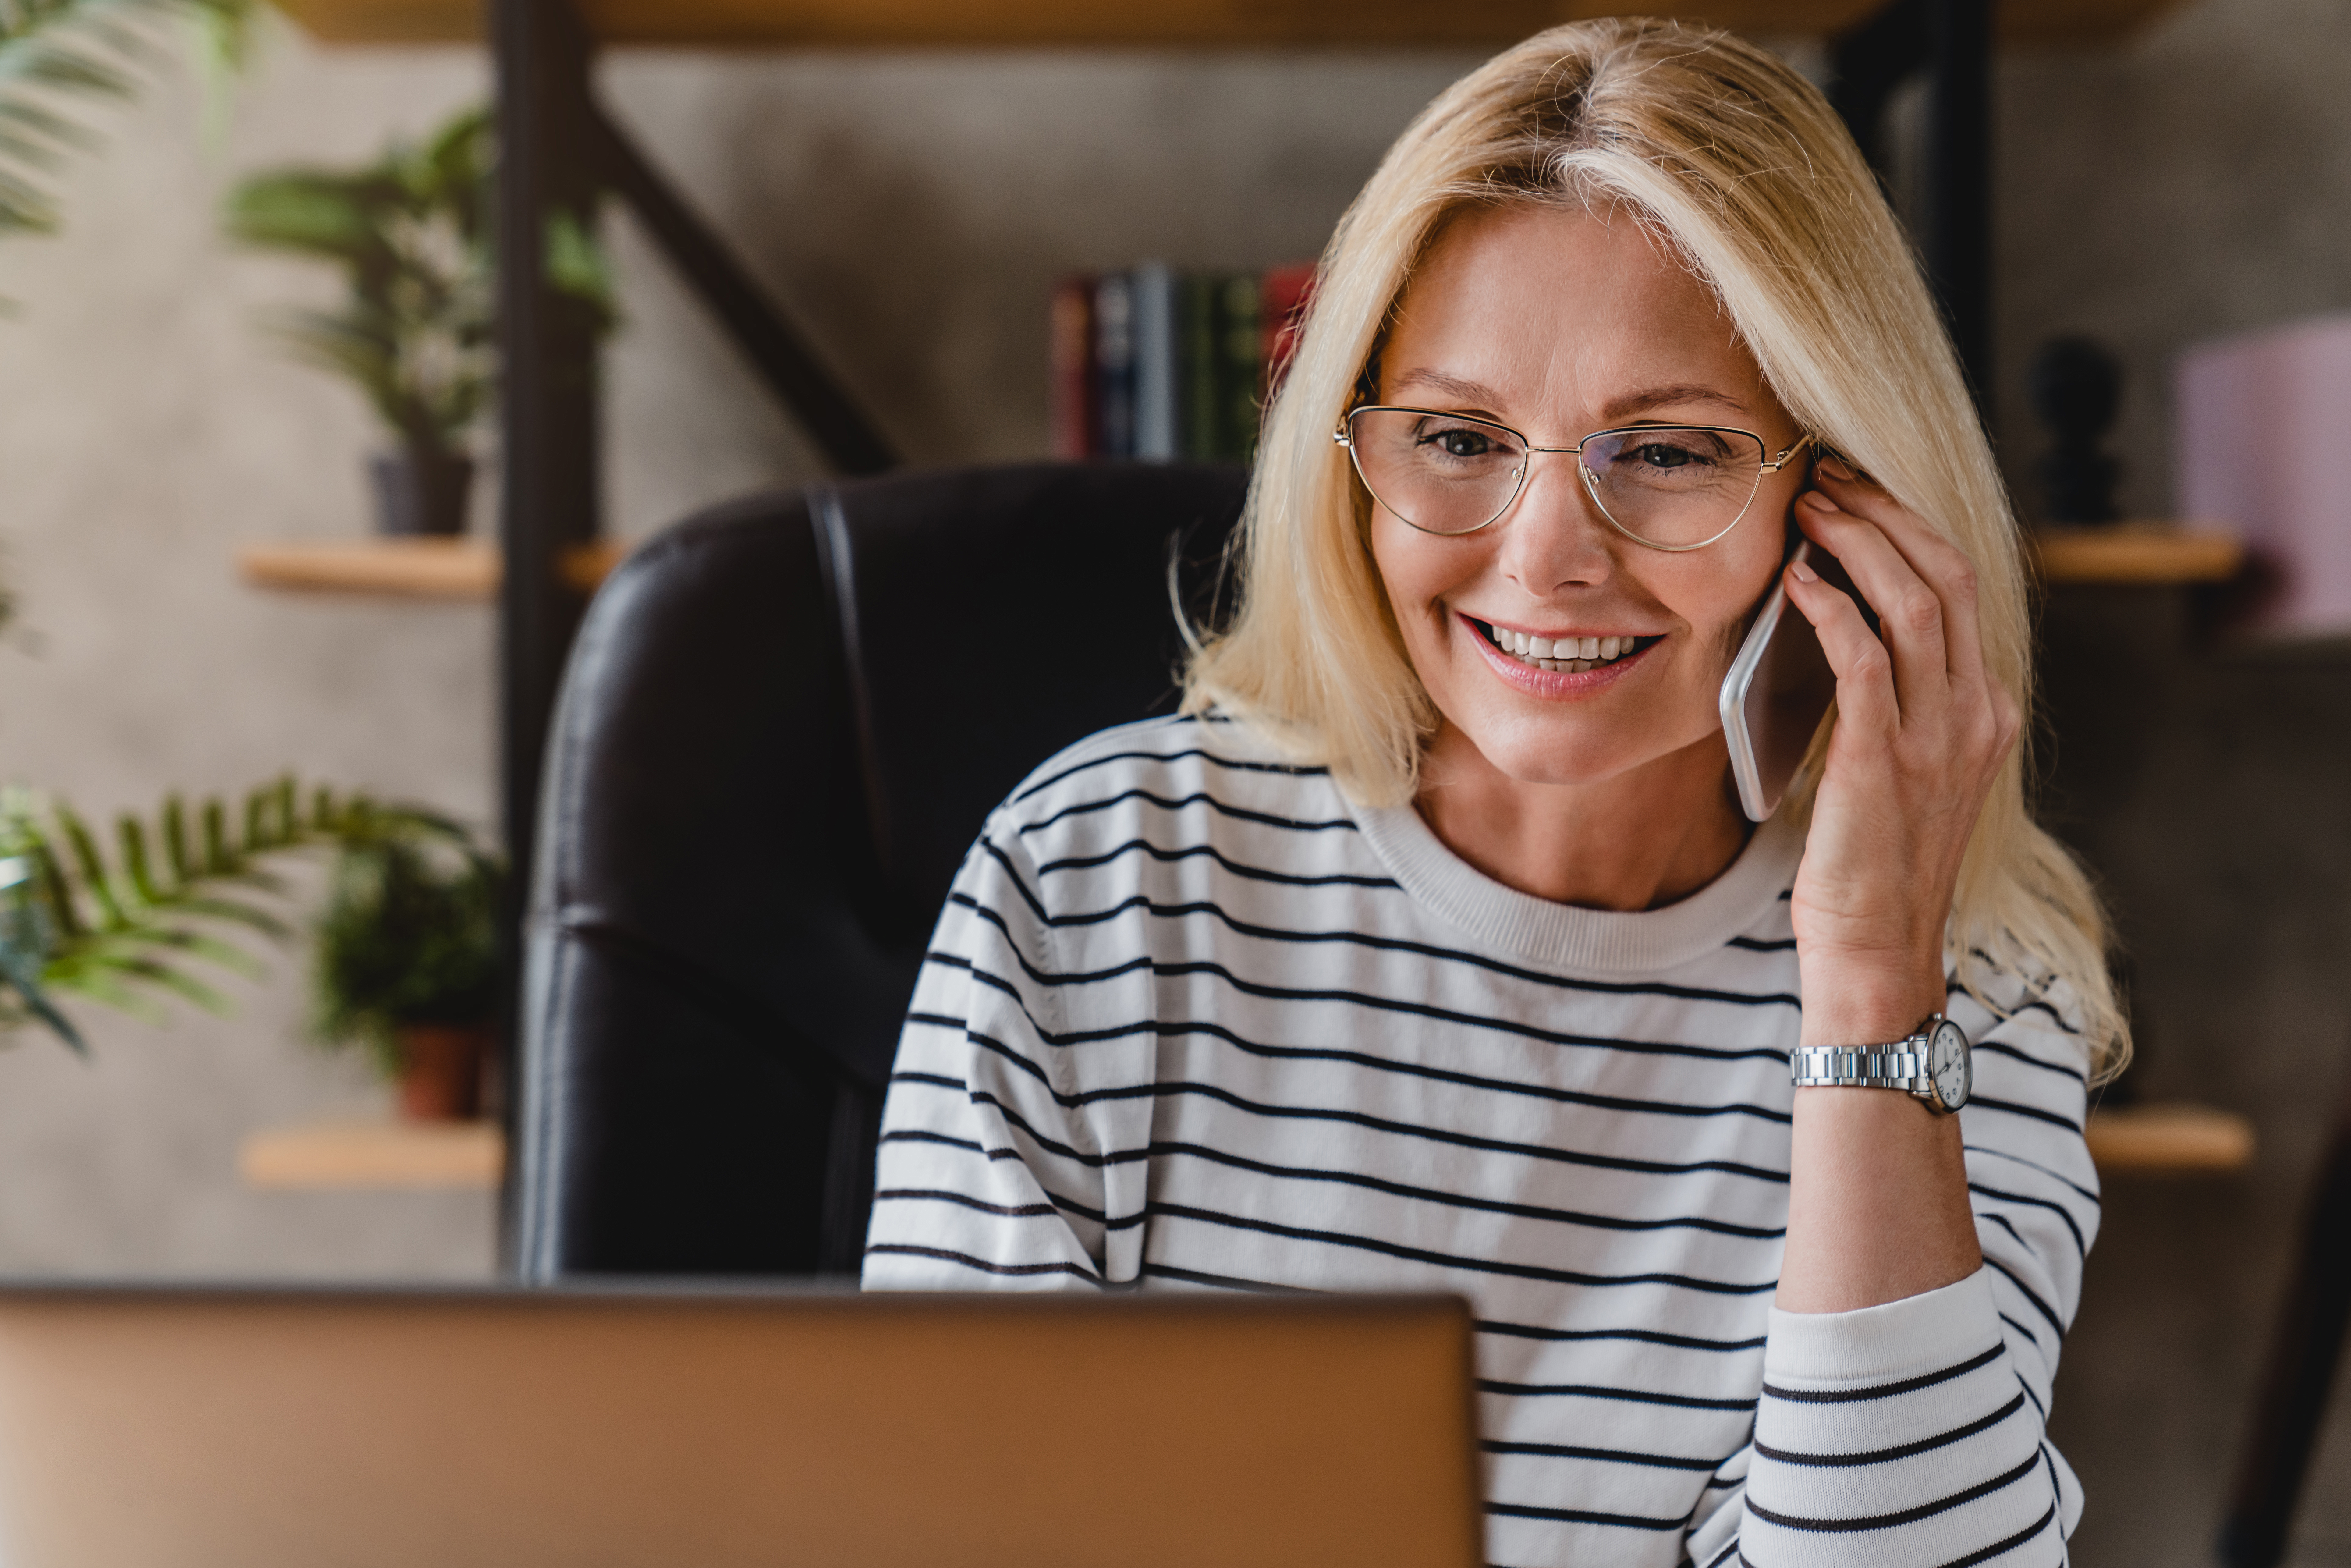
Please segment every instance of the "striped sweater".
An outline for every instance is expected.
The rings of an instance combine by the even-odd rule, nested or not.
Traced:
[[[1955,988],[1948,1009],[1976,1042],[1976,1097],[1961,1120],[1984,1268],[1949,1288],[1855,1312],[1798,1316],[1772,1306],[1788,1217],[1792,1050],[1802,1008],[1788,899],[1802,834],[1771,822],[1716,882],[1672,907],[1632,915],[1542,902],[1491,881],[1450,853],[1411,810],[1356,807],[1322,770],[1286,766],[1242,724],[1179,718],[1107,730],[1050,761],[990,817],[955,883],[910,1009],[888,1097],[864,1279],[867,1288],[1447,1290],[1475,1303],[1490,1562],[1499,1564],[1927,1565],[2059,1563],[2081,1505],[2078,1484],[2043,1435],[2052,1381],[2099,1209],[2085,1141],[2085,1053],[2058,1004],[2019,985],[1992,1011]]]

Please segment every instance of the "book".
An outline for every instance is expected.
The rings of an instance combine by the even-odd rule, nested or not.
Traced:
[[[1225,280],[1219,274],[1187,273],[1182,280],[1183,374],[1185,382],[1184,455],[1195,461],[1214,461],[1220,455],[1218,438],[1222,411],[1218,369],[1222,349],[1216,315],[1218,293]]]
[[[1216,457],[1237,461],[1253,461],[1263,406],[1265,361],[1260,319],[1262,281],[1255,275],[1234,275],[1225,279],[1218,294],[1217,334],[1222,351],[1217,371],[1219,414]]]
[[[1177,282],[1172,270],[1156,262],[1141,265],[1132,273],[1130,285],[1134,319],[1134,456],[1148,461],[1170,461],[1183,454],[1179,423],[1184,396],[1180,377]]]
[[[1264,340],[1263,357],[1268,401],[1285,375],[1310,307],[1318,269],[1314,264],[1299,264],[1270,268],[1263,276],[1260,297],[1260,319]]]
[[[1092,388],[1094,280],[1088,277],[1067,279],[1055,288],[1051,300],[1050,348],[1051,452],[1059,459],[1081,459],[1092,454],[1099,446],[1099,435],[1092,423],[1095,403]]]
[[[1098,434],[1095,455],[1113,457],[1134,456],[1135,434],[1134,325],[1131,279],[1124,274],[1108,274],[1098,279],[1094,290],[1093,427]]]
[[[1295,343],[1316,269],[1310,264],[1256,272],[1179,270],[1148,261],[1130,270],[1064,279],[1054,290],[1050,305],[1050,435],[1056,456],[1241,462],[1253,460],[1264,408]]]

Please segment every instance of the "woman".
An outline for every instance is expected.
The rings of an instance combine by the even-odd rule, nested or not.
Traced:
[[[2097,1206],[2081,1128],[2087,1082],[2124,1051],[2095,904],[2077,867],[2028,817],[2017,740],[2029,683],[2024,591],[2012,517],[1949,345],[1875,181],[1818,93],[1772,57],[1728,37],[1654,22],[1601,22],[1546,32],[1463,79],[1407,131],[1337,230],[1296,364],[1271,410],[1246,517],[1238,612],[1189,669],[1187,717],[1108,731],[1050,761],[991,818],[958,879],[909,1015],[887,1113],[866,1279],[872,1287],[1453,1289],[1478,1303],[1491,1561],[1499,1563],[2057,1563],[2081,1500],[2043,1424]],[[1837,679],[1837,717],[1788,803],[1751,831],[1729,784],[1715,695],[1754,610],[1776,582],[1818,630]],[[1856,1085],[1854,1062],[1804,1047],[1942,1051],[1940,1084]],[[1883,623],[1787,552],[1798,534],[1838,559]],[[1967,1088],[1943,1014],[1972,1040],[1972,1098]]]

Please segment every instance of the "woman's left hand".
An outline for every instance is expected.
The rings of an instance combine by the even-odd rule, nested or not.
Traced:
[[[1816,628],[1836,680],[1837,714],[1791,909],[1805,995],[1804,1038],[1813,1044],[1864,1044],[1900,1038],[1944,1004],[1943,941],[1962,859],[1984,802],[2021,730],[2020,703],[1987,669],[1980,633],[1975,571],[1964,554],[1881,489],[1832,458],[1816,465],[1813,489],[1799,498],[1793,516],[1808,538],[1834,556],[1880,617],[1884,637],[1873,634],[1849,596],[1792,562],[1784,574],[1791,600]]]

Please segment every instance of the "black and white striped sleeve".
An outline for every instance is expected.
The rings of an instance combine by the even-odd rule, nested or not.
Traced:
[[[1803,1315],[1772,1311],[1744,1497],[1697,1524],[1689,1539],[1694,1562],[1809,1568],[2061,1564],[2082,1508],[2082,1489],[2044,1433],[2059,1348],[2078,1301],[2082,1270],[2097,1219],[2095,1179],[2083,1135],[2087,1091],[2078,1040],[2051,1007],[2036,1003],[1995,1021],[1988,1012],[1967,1018],[1955,996],[1953,1015],[1985,1030],[1976,1046],[1976,1097],[1960,1117],[1983,1267],[1946,1289],[1853,1312]]]
[[[1081,1288],[1103,1283],[1104,1159],[1069,1082],[1060,973],[1050,924],[1015,834],[991,821],[960,869],[918,977],[887,1094],[863,1275],[868,1289]]]

